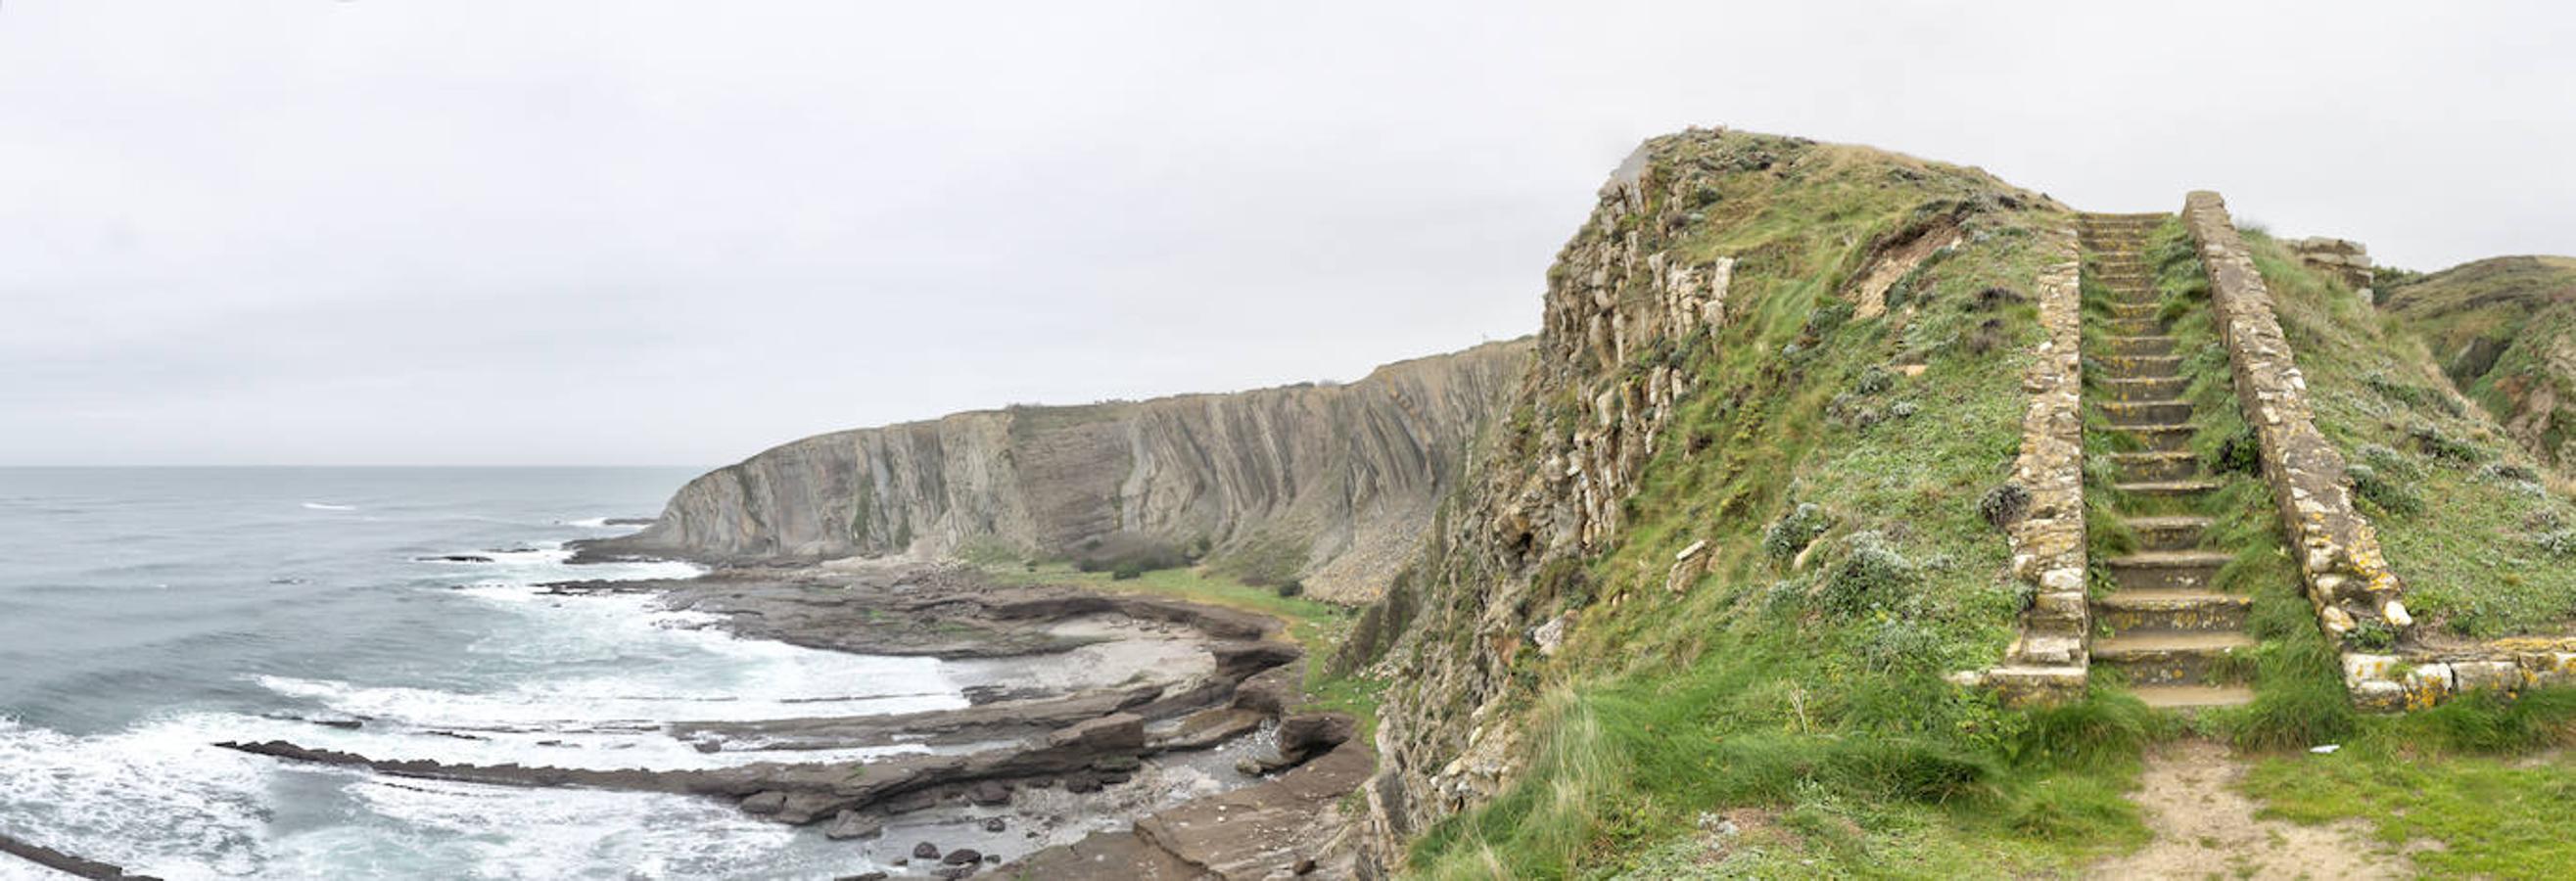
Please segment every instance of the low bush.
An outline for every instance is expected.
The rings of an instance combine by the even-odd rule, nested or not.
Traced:
[[[1780,519],[1766,528],[1763,539],[1763,551],[1773,559],[1784,561],[1794,558],[1816,539],[1831,528],[1831,519],[1822,508],[1811,503],[1800,503]]]

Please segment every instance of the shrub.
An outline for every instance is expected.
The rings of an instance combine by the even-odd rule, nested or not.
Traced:
[[[1086,572],[1115,572],[1131,567],[1139,572],[1183,567],[1189,564],[1189,558],[1184,549],[1177,545],[1160,539],[1128,533],[1118,533],[1085,541],[1074,558],[1076,569]]]
[[[1853,391],[1861,395],[1874,395],[1888,390],[1894,386],[1895,375],[1882,366],[1873,364],[1864,369],[1856,380]]]
[[[1305,588],[1301,580],[1293,578],[1278,585],[1276,589],[1277,595],[1281,597],[1297,597],[1303,595]]]
[[[2260,442],[2254,430],[2249,427],[2221,441],[2214,454],[2214,460],[2210,463],[2212,470],[2222,473],[2233,472],[2249,474],[2259,474],[2261,469]]]
[[[1881,532],[1872,530],[1855,533],[1844,540],[1848,551],[1826,577],[1820,593],[1820,603],[1826,611],[1843,616],[1856,616],[1891,606],[1901,597],[1916,575],[1916,566],[1893,547]]]
[[[2381,472],[2384,477],[2410,481],[2422,478],[2422,469],[2413,459],[2398,451],[2382,445],[2365,443],[2357,451],[2357,458],[2363,463]]]
[[[2485,461],[2492,456],[2487,450],[2470,442],[2450,437],[2437,427],[2430,425],[2418,425],[2409,430],[2410,437],[2415,440],[2422,451],[2438,460],[2454,464],[2467,465]]]
[[[1992,489],[1981,498],[1978,510],[1988,522],[2000,530],[2026,514],[2032,499],[2028,491],[2017,483],[2008,482]]]
[[[2487,465],[2482,471],[2482,475],[2492,480],[2531,483],[2539,483],[2540,477],[2538,472],[2529,467],[2506,462],[2498,462]]]
[[[1809,503],[1800,503],[1779,520],[1766,527],[1763,542],[1763,549],[1771,558],[1784,561],[1794,558],[1817,538],[1830,529],[1832,520],[1819,506]]]
[[[1112,572],[1112,580],[1130,580],[1138,578],[1147,570],[1139,563],[1130,562],[1118,564]]]
[[[1887,412],[1888,418],[1900,420],[1908,419],[1916,415],[1919,411],[1919,405],[1912,401],[1899,401],[1890,405]]]
[[[2533,543],[2542,550],[2556,557],[2565,558],[2576,557],[2576,529],[2561,528],[2556,530],[2538,533],[2532,536]]]
[[[2421,498],[2401,484],[2383,477],[2377,469],[2370,465],[2357,463],[2347,466],[2347,474],[2357,495],[2377,505],[2386,512],[2397,514],[2411,514],[2419,512],[2423,507]]]

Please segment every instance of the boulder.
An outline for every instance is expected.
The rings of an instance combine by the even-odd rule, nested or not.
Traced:
[[[746,813],[761,816],[776,815],[785,808],[788,798],[787,793],[775,791],[757,793],[742,800],[739,808]]]
[[[1281,720],[1277,735],[1279,749],[1284,756],[1293,760],[1323,752],[1353,738],[1357,732],[1357,720],[1350,715],[1336,712],[1317,712],[1292,715]]]
[[[1211,646],[1209,650],[1216,662],[1215,677],[1229,681],[1240,681],[1258,672],[1290,663],[1302,657],[1303,651],[1293,644],[1269,641],[1223,643]]]
[[[1049,747],[1105,754],[1118,753],[1134,754],[1143,750],[1146,743],[1143,718],[1130,713],[1114,713],[1060,729],[1049,736]]]
[[[1264,670],[1245,679],[1235,689],[1232,706],[1274,716],[1285,713],[1288,708],[1298,703],[1302,695],[1303,670],[1301,664],[1291,663]]]
[[[935,844],[924,841],[916,844],[912,851],[912,857],[919,859],[937,859],[942,855],[942,851]]]
[[[883,819],[875,815],[845,810],[840,813],[826,832],[826,837],[832,840],[847,840],[877,836],[882,833]]]

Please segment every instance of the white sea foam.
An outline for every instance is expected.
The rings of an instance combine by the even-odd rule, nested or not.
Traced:
[[[857,862],[847,848],[826,844],[819,836],[743,815],[721,800],[610,791],[530,789],[371,776],[357,771],[281,762],[208,746],[246,723],[241,716],[201,713],[156,718],[123,733],[80,738],[0,720],[0,803],[11,807],[2,827],[30,840],[175,881],[209,878],[685,878],[810,876]]]
[[[39,843],[169,878],[244,876],[255,870],[261,792],[266,786],[270,763],[208,746],[215,739],[200,717],[180,717],[150,723],[120,734],[79,739],[46,729],[0,719],[0,802],[9,806],[9,828]]]
[[[359,509],[355,506],[306,501],[302,503],[302,507],[309,510],[326,511],[354,511]]]

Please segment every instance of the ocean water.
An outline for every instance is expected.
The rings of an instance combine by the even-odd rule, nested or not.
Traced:
[[[619,533],[604,518],[650,515],[691,472],[677,469],[0,469],[0,833],[164,878],[810,878],[875,868],[818,833],[755,820],[716,800],[619,792],[522,789],[404,779],[217,750],[214,741],[279,739],[384,758],[611,768],[679,768],[762,760],[760,753],[701,754],[660,733],[666,722],[896,712],[964,706],[962,693],[938,660],[854,656],[729,637],[701,616],[662,609],[647,597],[544,597],[532,585],[564,579],[680,577],[696,571],[679,562],[567,566],[564,541]],[[43,877],[44,871],[0,855],[0,878]],[[491,557],[490,563],[420,560],[452,553]]]

